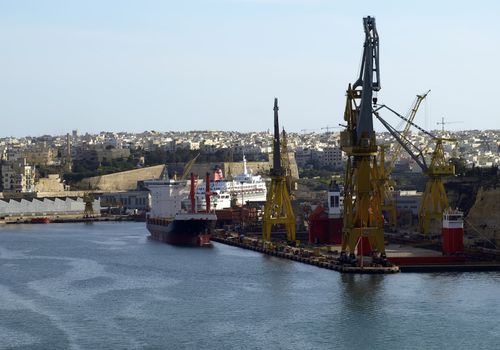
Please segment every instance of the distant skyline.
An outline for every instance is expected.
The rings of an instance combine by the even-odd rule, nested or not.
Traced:
[[[379,1],[340,2],[328,0],[244,0],[128,1],[0,0],[0,117],[3,122],[0,137],[67,133],[76,128],[80,133],[106,131],[141,132],[145,130],[169,131],[204,130],[264,131],[272,128],[273,99],[278,96],[280,108],[280,124],[290,131],[299,132],[303,129],[320,132],[322,127],[342,124],[346,86],[357,78],[364,36],[361,19],[368,15],[376,17],[380,41],[380,67],[382,88],[378,96],[380,101],[405,114],[417,93],[433,90],[422,107],[415,122],[429,130],[440,129],[441,118],[454,123],[444,127],[449,130],[470,129],[500,129],[499,113],[490,100],[496,93],[496,83],[500,77],[496,62],[500,54],[499,4],[494,1],[427,1],[413,2]],[[385,114],[390,122],[397,126],[397,120]],[[375,122],[377,130],[383,130],[379,122]]]

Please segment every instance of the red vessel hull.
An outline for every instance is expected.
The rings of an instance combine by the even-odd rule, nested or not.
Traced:
[[[45,224],[50,223],[50,219],[47,217],[36,217],[31,219],[31,223],[40,223]]]
[[[444,254],[459,254],[464,252],[464,244],[463,242],[464,232],[463,228],[442,228],[442,246]]]

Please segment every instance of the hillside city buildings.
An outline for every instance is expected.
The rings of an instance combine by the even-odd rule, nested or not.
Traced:
[[[91,166],[98,167],[114,160],[128,159],[133,152],[152,152],[157,151],[171,153],[183,150],[196,150],[203,154],[214,155],[224,151],[237,161],[244,155],[262,160],[268,157],[272,149],[272,135],[268,132],[257,132],[243,133],[231,131],[206,131],[168,132],[146,131],[141,133],[107,132],[79,135],[76,130],[70,134],[57,136],[45,135],[40,137],[0,138],[1,177],[2,192],[31,192],[36,191],[41,178],[47,178],[49,174],[62,174],[74,171],[73,165],[79,162]],[[302,169],[324,168],[331,170],[342,170],[345,158],[339,146],[339,132],[327,132],[323,133],[287,133],[288,150],[294,153],[298,167]],[[459,142],[445,142],[445,157],[450,158],[460,158],[467,167],[496,167],[500,162],[500,130],[471,130],[451,133],[434,132],[440,136],[459,140]],[[413,132],[408,138],[429,157],[433,146],[426,134]],[[396,163],[396,170],[415,172],[421,171],[404,149]],[[386,145],[386,159],[389,159],[396,148],[396,142],[389,133],[377,133],[378,145]],[[140,158],[137,167],[143,166],[144,158]]]

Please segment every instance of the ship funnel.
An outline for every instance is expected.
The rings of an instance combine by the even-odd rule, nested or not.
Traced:
[[[246,175],[248,175],[247,163],[245,155],[243,153],[243,162],[244,168],[243,173]]]

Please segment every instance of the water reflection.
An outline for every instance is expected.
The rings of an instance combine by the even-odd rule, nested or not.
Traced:
[[[367,308],[379,299],[379,293],[382,287],[385,276],[383,275],[365,275],[341,274],[341,282],[340,287],[341,293],[340,295],[343,301],[341,305],[345,305],[349,309],[345,312],[360,310]]]

